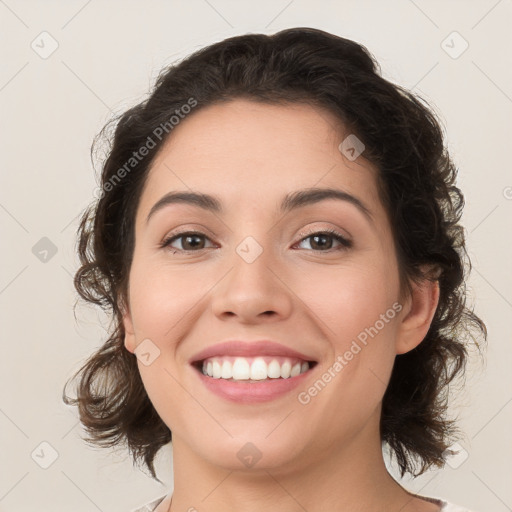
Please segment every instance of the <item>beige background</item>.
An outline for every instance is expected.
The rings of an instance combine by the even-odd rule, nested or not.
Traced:
[[[464,220],[474,269],[469,280],[469,302],[489,326],[489,348],[485,368],[474,365],[465,385],[454,390],[454,414],[458,414],[467,436],[460,442],[468,457],[405,484],[424,495],[442,497],[478,512],[504,512],[512,510],[512,441],[509,433],[512,415],[510,320],[512,311],[511,262],[512,176],[509,157],[512,111],[512,67],[510,62],[512,7],[511,0],[451,1],[402,0],[390,1],[212,0],[164,1],[30,1],[0,0],[0,101],[2,130],[0,216],[3,249],[0,270],[0,297],[2,341],[0,404],[0,511],[95,511],[126,512],[169,491],[133,467],[125,452],[114,454],[89,447],[82,441],[76,413],[61,402],[62,385],[106,336],[107,319],[92,307],[78,306],[76,320],[72,308],[76,298],[71,279],[78,263],[73,250],[79,215],[91,199],[96,184],[89,156],[91,140],[111,115],[142,99],[162,66],[209,43],[247,32],[274,32],[293,25],[317,27],[364,43],[380,62],[384,76],[425,96],[443,117],[453,155],[461,169],[459,183],[467,199]],[[172,484],[171,450],[167,448],[158,459],[159,474],[170,488]],[[58,252],[40,253],[48,244],[47,237]],[[39,465],[52,462],[53,449],[59,456],[46,470]]]

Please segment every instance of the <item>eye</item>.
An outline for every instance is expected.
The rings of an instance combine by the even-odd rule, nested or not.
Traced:
[[[304,237],[300,240],[299,244],[311,238],[311,250],[318,252],[326,252],[333,249],[333,241],[340,245],[333,250],[344,250],[352,247],[353,243],[335,230],[328,229],[321,231],[315,231],[307,233],[299,233]],[[160,245],[162,248],[171,247],[180,252],[197,252],[206,248],[205,241],[210,240],[204,233],[198,232],[184,232],[173,234],[166,238]],[[172,244],[179,240],[181,247],[176,247]]]
[[[303,242],[311,238],[312,243],[310,243],[311,249],[317,252],[326,252],[333,248],[333,240],[340,244],[339,248],[334,248],[334,250],[345,250],[352,247],[353,243],[335,230],[328,229],[326,230],[307,233],[301,233],[300,236],[305,236],[299,243]]]
[[[164,240],[161,244],[161,248],[170,247],[176,248],[178,251],[187,252],[195,252],[201,250],[205,248],[204,240],[210,240],[204,233],[198,232],[182,232],[184,233],[174,234]],[[182,239],[180,244],[182,246],[177,248],[171,245],[176,241]]]

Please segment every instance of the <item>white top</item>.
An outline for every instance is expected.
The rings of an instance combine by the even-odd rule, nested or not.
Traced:
[[[456,505],[441,500],[442,505],[441,510],[443,512],[471,512],[469,509]]]
[[[468,509],[445,501],[441,499],[427,499],[430,501],[441,506],[441,512],[473,512]],[[133,510],[130,512],[153,512],[156,508],[167,496],[165,495],[154,500],[146,504],[139,508]]]

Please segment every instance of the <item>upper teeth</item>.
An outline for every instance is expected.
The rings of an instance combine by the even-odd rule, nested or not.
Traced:
[[[305,372],[309,369],[309,363],[298,359],[277,357],[258,357],[254,358],[234,357],[225,356],[209,358],[203,361],[202,373],[211,377],[216,378],[239,380],[263,380],[269,378],[273,379],[293,377]]]

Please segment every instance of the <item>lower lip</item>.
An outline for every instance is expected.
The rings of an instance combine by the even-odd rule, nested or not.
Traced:
[[[309,376],[314,367],[294,377],[273,379],[255,382],[237,381],[233,381],[206,376],[196,368],[193,368],[206,387],[215,394],[225,399],[239,403],[257,403],[264,402],[276,399],[284,395],[303,383]]]

